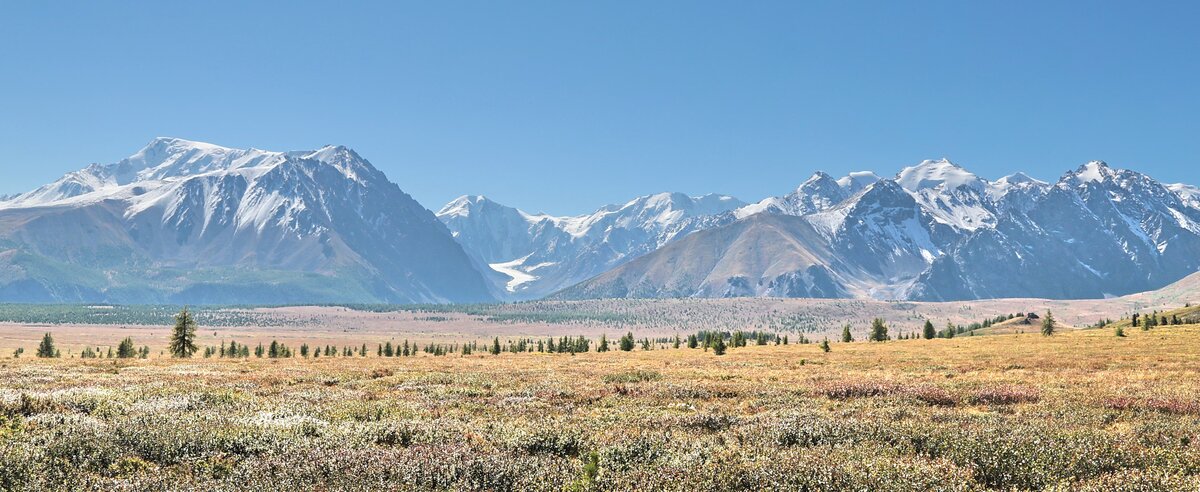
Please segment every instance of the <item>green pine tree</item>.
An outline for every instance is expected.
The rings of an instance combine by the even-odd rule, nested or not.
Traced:
[[[195,345],[197,324],[186,306],[180,313],[175,316],[175,324],[168,349],[173,357],[184,358],[190,358],[199,348]]]
[[[936,335],[936,331],[931,321],[927,319],[923,327],[923,331],[922,335],[924,339],[933,339]]]
[[[58,352],[55,346],[53,338],[51,334],[49,332],[45,333],[41,342],[36,352],[36,357],[41,358],[54,358]]]
[[[621,351],[632,351],[634,347],[635,343],[634,339],[631,332],[630,332],[620,338],[619,343],[619,347]]]
[[[869,340],[872,341],[880,342],[889,340],[888,330],[884,321],[882,318],[875,318],[872,322]]]
[[[1056,323],[1051,312],[1048,309],[1042,323],[1042,327],[1041,331],[1044,336],[1049,336],[1053,335],[1056,329]]]
[[[850,324],[845,324],[843,328],[842,335],[842,342],[853,342],[853,337],[851,333]]]
[[[117,358],[132,358],[136,357],[136,350],[133,341],[131,337],[125,337],[119,344],[117,350]]]
[[[715,338],[714,339],[711,344],[715,355],[720,356],[724,355],[726,351],[726,345],[724,341],[724,337],[718,333],[717,335],[711,338]]]

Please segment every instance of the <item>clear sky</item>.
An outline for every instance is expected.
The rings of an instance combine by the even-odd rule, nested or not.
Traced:
[[[573,214],[656,191],[731,194],[748,201],[788,192],[817,169],[836,175],[865,168],[887,175],[924,158],[947,157],[988,179],[1020,170],[1048,181],[1092,158],[1142,171],[1164,181],[1200,183],[1200,29],[1200,2],[1046,2],[978,1],[917,2],[618,2],[77,2],[0,1],[0,193],[24,192],[92,162],[115,162],[157,136],[174,136],[232,146],[288,151],[341,143],[355,149],[432,210],[460,194],[482,194],[529,211]]]

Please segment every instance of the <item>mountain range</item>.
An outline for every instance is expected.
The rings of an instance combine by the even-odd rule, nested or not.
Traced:
[[[159,138],[126,159],[107,165],[94,164],[32,191],[0,199],[0,300],[9,302],[226,303],[464,302],[625,297],[723,297],[758,296],[932,300],[963,300],[1006,297],[1101,298],[1160,288],[1200,269],[1200,188],[1162,182],[1094,160],[1065,174],[1050,184],[1019,173],[990,182],[945,159],[923,161],[888,177],[864,171],[837,178],[818,171],[789,194],[748,203],[726,195],[653,194],[573,217],[525,212],[476,195],[461,196],[435,212],[425,209],[353,150],[339,146],[287,152],[229,148],[174,138]]]
[[[1099,298],[1156,289],[1200,270],[1200,210],[1197,187],[1182,184],[1164,185],[1143,174],[1092,161],[1064,174],[1056,183],[1046,183],[1018,173],[990,182],[947,160],[925,160],[886,179],[872,172],[856,172],[838,179],[818,171],[789,194],[748,204],[723,196],[688,197],[676,194],[651,195],[576,218],[532,215],[477,197],[460,197],[437,214],[476,261],[506,275],[508,292],[516,298],[549,295],[561,299],[625,297],[719,297],[760,296],[926,300],[963,300],[1006,297]],[[540,273],[565,270],[579,273],[568,278]],[[552,232],[554,241],[539,240]]]
[[[441,222],[354,151],[336,145],[310,151],[279,152],[234,149],[173,138],[157,138],[132,156],[112,164],[87,166],[45,186],[0,202],[0,299],[11,302],[226,303],[401,302],[466,302],[492,299],[487,282]]]

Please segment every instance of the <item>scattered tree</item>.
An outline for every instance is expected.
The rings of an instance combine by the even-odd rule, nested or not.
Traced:
[[[1051,312],[1048,310],[1043,320],[1042,325],[1041,331],[1044,336],[1049,336],[1053,335],[1056,329],[1056,324]]]
[[[631,332],[629,332],[620,338],[619,343],[619,347],[621,351],[632,351],[634,347],[635,342]]]
[[[173,357],[186,358],[190,358],[198,349],[195,343],[196,335],[196,324],[190,312],[185,307],[180,313],[175,316],[175,324],[169,346],[169,351]]]
[[[135,347],[131,337],[126,337],[119,343],[116,356],[123,359],[128,358],[133,358],[137,356]]]
[[[38,347],[36,354],[36,357],[41,358],[52,358],[57,357],[58,351],[55,347],[54,341],[52,336],[49,332],[45,333],[41,342]]]
[[[724,341],[724,337],[718,334],[711,343],[712,348],[715,355],[720,356],[724,355],[726,351],[726,345]]]
[[[869,336],[870,341],[882,342],[883,341],[889,340],[888,331],[885,323],[882,318],[875,318],[872,322],[870,337]]]

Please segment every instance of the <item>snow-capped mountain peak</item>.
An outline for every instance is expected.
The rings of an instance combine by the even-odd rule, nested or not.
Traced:
[[[566,285],[580,281],[630,259],[656,249],[672,239],[733,218],[728,212],[746,204],[732,197],[716,194],[693,196],[676,192],[665,192],[637,197],[624,203],[604,206],[592,213],[574,216],[558,216],[541,213],[532,214],[493,202],[481,196],[461,196],[445,206],[436,214],[479,264],[504,276],[494,281],[494,291],[519,298],[536,297],[548,294]]]
[[[881,179],[881,177],[870,171],[856,171],[848,174],[848,175],[838,179],[837,182],[848,194],[855,194]]]
[[[1118,172],[1110,167],[1106,162],[1097,160],[1091,161],[1070,172],[1063,178],[1071,184],[1078,185],[1083,185],[1087,183],[1100,182],[1104,181],[1109,178],[1115,176]]]
[[[1180,198],[1183,203],[1191,208],[1200,210],[1200,187],[1179,183],[1167,185],[1167,188],[1176,194]]]
[[[954,188],[965,186],[981,189],[984,182],[974,174],[946,159],[946,158],[934,160],[925,160],[914,166],[905,167],[897,176],[896,180],[903,188],[911,192],[936,188]]]
[[[234,148],[161,136],[123,160],[107,165],[90,165],[41,188],[0,203],[0,215],[31,220],[8,220],[0,235],[34,256],[69,262],[90,275],[87,285],[103,285],[112,292],[80,292],[70,278],[61,292],[91,300],[109,299],[164,302],[192,287],[187,278],[161,278],[154,272],[205,269],[201,298],[223,302],[313,296],[307,300],[329,299],[422,302],[456,299],[488,299],[486,282],[441,222],[355,152],[343,146],[326,146],[316,150],[281,152]],[[86,230],[87,241],[76,238]]]
[[[483,195],[462,195],[443,206],[436,214],[440,217],[465,217],[470,215],[473,208],[485,203],[492,202]]]
[[[1032,194],[1035,196],[1046,190],[1051,184],[1033,178],[1022,172],[1019,172],[1003,177],[993,182],[989,183],[986,190],[989,197],[994,201],[999,201],[1003,199],[1012,192],[1019,190],[1027,195]]]
[[[1049,183],[1033,178],[1022,172],[1019,172],[1006,176],[996,180],[994,184],[998,185],[1007,186],[1027,184],[1038,184],[1045,185]]]

